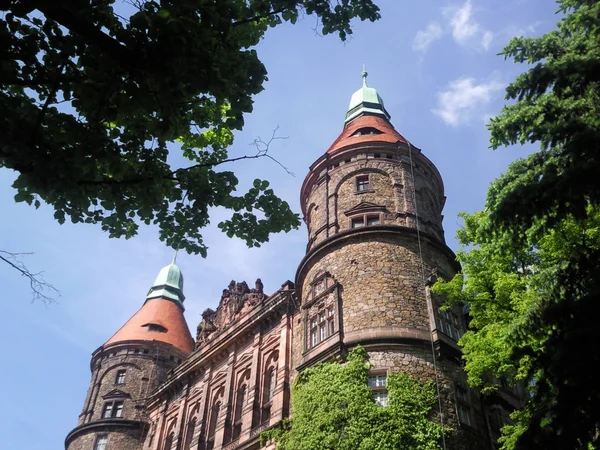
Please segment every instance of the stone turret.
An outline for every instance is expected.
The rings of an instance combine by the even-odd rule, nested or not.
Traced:
[[[150,427],[146,410],[147,397],[167,378],[168,373],[191,353],[194,343],[183,315],[183,277],[179,268],[174,262],[161,270],[142,307],[103,345],[93,353],[91,363],[92,377],[82,412],[79,417],[78,426],[68,434],[64,445],[67,450],[132,450],[141,448]]]
[[[306,255],[298,267],[296,278],[297,295],[301,303],[300,313],[294,333],[294,365],[299,370],[341,354],[357,344],[365,347],[371,358],[374,394],[378,402],[386,402],[385,380],[388,373],[404,370],[426,381],[438,380],[443,414],[437,413],[437,419],[459,430],[449,448],[484,448],[476,432],[471,433],[477,423],[484,429],[475,393],[470,393],[460,366],[460,350],[455,342],[465,329],[464,317],[459,308],[445,312],[439,309],[442,301],[430,292],[428,279],[432,273],[451,278],[458,269],[454,254],[445,244],[441,215],[445,200],[442,179],[433,163],[395,129],[377,91],[367,85],[364,71],[362,88],[353,95],[341,134],[323,155],[312,165],[301,189],[301,205],[309,236]],[[461,443],[465,437],[473,443],[463,447]]]

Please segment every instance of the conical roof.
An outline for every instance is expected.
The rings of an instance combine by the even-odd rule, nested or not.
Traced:
[[[172,263],[161,270],[149,292],[143,305],[105,344],[105,346],[119,342],[130,341],[158,341],[167,343],[187,353],[191,353],[194,347],[194,342],[183,314],[184,310],[183,305],[183,276],[174,259]]]
[[[352,96],[346,118],[343,131],[334,142],[327,151],[328,155],[349,146],[362,143],[373,143],[382,142],[394,144],[400,142],[407,144],[407,140],[399,133],[394,128],[390,121],[390,116],[385,108],[381,97],[374,88],[368,87],[366,82],[367,72],[363,70],[363,84],[362,88],[355,92]]]

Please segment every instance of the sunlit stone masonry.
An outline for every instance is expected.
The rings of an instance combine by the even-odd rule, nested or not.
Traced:
[[[394,128],[380,95],[367,84],[367,73],[363,73],[363,86],[353,94],[340,135],[312,165],[300,191],[301,205],[308,232],[307,253],[298,266],[294,282],[286,280],[276,292],[267,295],[259,278],[251,288],[246,282],[231,281],[214,308],[204,311],[194,339],[184,318],[183,276],[175,261],[161,270],[140,309],[112,337],[92,354],[90,385],[76,427],[66,436],[66,450],[259,450],[259,434],[292,414],[290,391],[296,373],[318,362],[340,360],[353,346],[362,345],[370,355],[373,400],[382,407],[387,405],[386,375],[396,371],[407,372],[423,380],[437,381],[441,408],[435,407],[434,419],[456,430],[446,436],[446,449],[494,449],[500,428],[509,421],[508,414],[518,406],[521,393],[505,385],[494,394],[485,396],[469,388],[461,364],[461,351],[456,342],[467,327],[462,309],[440,311],[442,300],[428,289],[437,277],[450,278],[460,269],[445,242],[441,216],[445,200],[442,178],[433,163]]]

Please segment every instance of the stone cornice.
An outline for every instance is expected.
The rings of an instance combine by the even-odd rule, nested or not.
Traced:
[[[417,229],[415,228],[396,225],[376,225],[346,230],[333,235],[321,242],[310,250],[301,261],[296,272],[296,290],[298,298],[302,298],[302,280],[311,262],[322,257],[324,253],[329,253],[334,246],[352,243],[365,237],[376,236],[411,236],[417,239]],[[461,266],[456,260],[456,256],[450,248],[428,233],[421,231],[419,233],[421,239],[442,252],[446,254],[457,272],[461,270]]]
[[[78,426],[69,433],[65,439],[65,448],[67,448],[73,440],[82,435],[94,432],[103,432],[113,431],[116,429],[122,430],[133,429],[140,429],[148,424],[146,422],[113,418],[108,419],[102,419]]]

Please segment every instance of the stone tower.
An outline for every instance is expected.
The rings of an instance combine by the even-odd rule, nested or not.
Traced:
[[[191,353],[194,347],[194,342],[183,315],[183,277],[175,261],[161,270],[142,307],[103,345],[93,353],[91,363],[91,381],[77,425],[66,437],[65,446],[66,450],[133,450],[141,447],[151,425],[146,410],[146,397],[167,379],[167,374]]]
[[[445,312],[440,310],[441,300],[430,293],[429,286],[436,275],[451,278],[458,269],[453,252],[446,246],[442,224],[442,210],[445,200],[442,179],[434,164],[395,129],[377,91],[367,85],[367,74],[363,71],[363,86],[352,96],[342,132],[326,152],[311,167],[301,189],[301,205],[309,235],[306,255],[299,265],[296,276],[297,296],[301,306],[294,324],[294,367],[301,370],[320,361],[329,360],[359,344],[368,351],[372,368],[370,383],[375,401],[383,405],[387,402],[386,376],[393,371],[404,371],[424,380],[438,380],[442,414],[437,413],[437,419],[457,430],[448,448],[487,448],[478,441],[484,426],[476,393],[469,390],[459,364],[460,350],[455,342],[465,329],[464,316],[459,309]]]

